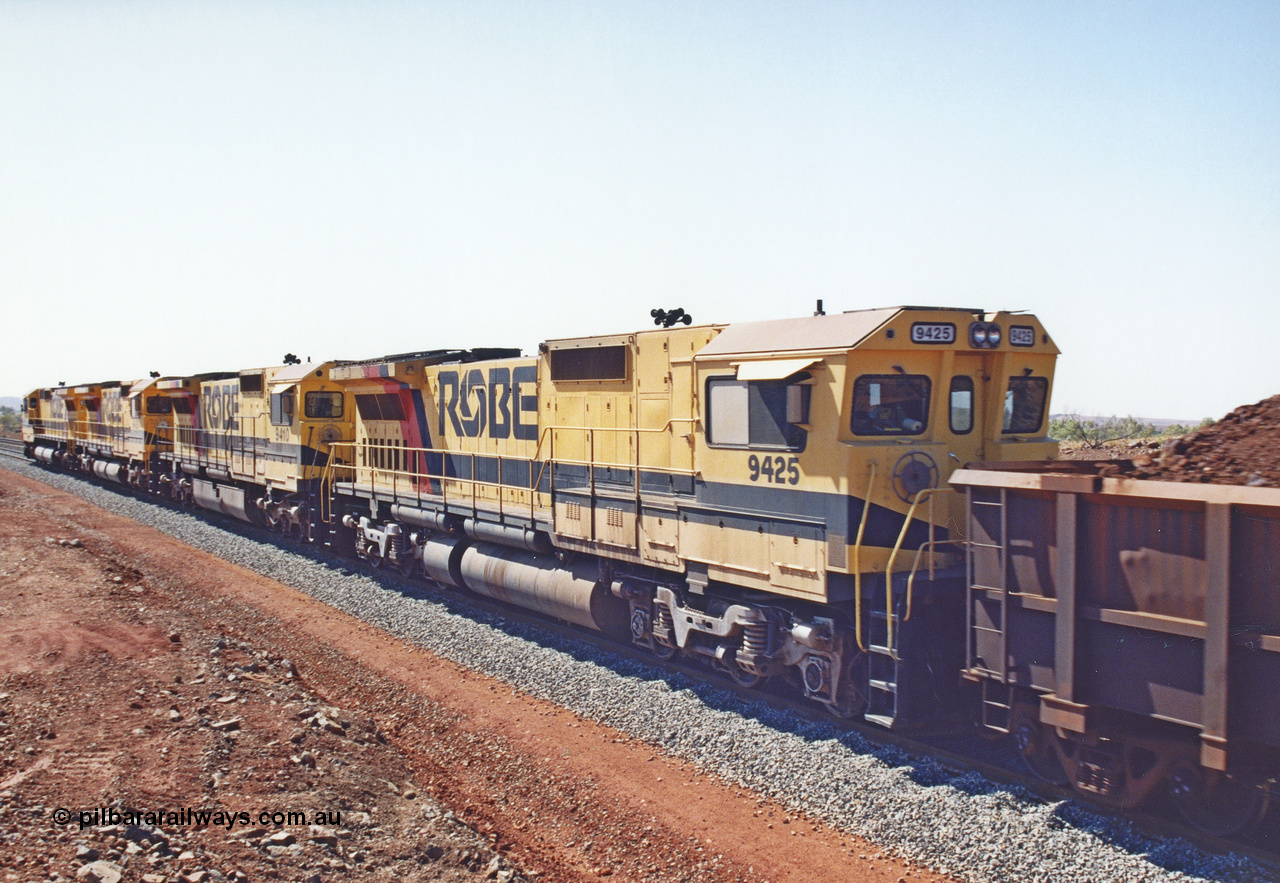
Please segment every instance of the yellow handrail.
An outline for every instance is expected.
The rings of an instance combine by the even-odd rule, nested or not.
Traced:
[[[954,544],[954,540],[949,539],[945,540],[929,540],[918,549],[907,581],[906,610],[903,620],[910,621],[912,610],[913,586],[923,552],[927,548],[931,549],[936,546]],[[933,571],[933,558],[936,553],[930,552],[930,570]]]
[[[885,569],[886,619],[886,646],[893,649],[893,609],[892,571],[896,557],[899,552],[920,500],[921,495],[917,494],[906,514],[902,528],[892,550]]]
[[[876,475],[876,464],[874,460],[870,465],[870,472],[867,491],[864,500],[863,510],[854,546],[853,564],[855,575],[855,636],[860,651],[867,652],[862,636],[862,609],[860,553],[869,511],[871,506],[872,493]]]
[[[592,432],[601,430],[606,431],[637,433],[664,433],[671,429],[675,423],[698,423],[698,418],[672,417],[661,427],[629,427],[550,425],[543,427],[535,450],[532,459],[538,459],[544,443],[552,432],[557,431]],[[609,465],[627,465],[625,464],[605,464]]]
[[[497,490],[499,511],[507,511],[503,490],[527,491],[529,495],[529,516],[531,520],[536,516],[541,485],[549,472],[554,476],[554,464],[634,470],[632,491],[639,496],[639,465],[634,463],[598,462],[590,459],[578,460],[551,457],[546,459],[492,455],[481,452],[457,451],[439,448],[405,447],[396,449],[406,455],[406,461],[415,464],[422,462],[416,454],[434,454],[442,457],[459,456],[470,458],[472,465],[471,478],[453,477],[403,469],[383,469],[367,463],[360,465],[359,450],[370,447],[371,438],[354,441],[336,441],[329,444],[331,455],[322,472],[322,493],[330,493],[339,467],[351,470],[353,480],[358,480],[360,471],[368,469],[370,485],[379,483],[379,476],[390,476],[393,491],[398,491],[401,479],[423,478],[432,479],[439,483],[441,500],[447,502],[450,496],[449,485],[461,486],[463,498],[470,496],[473,510],[478,508],[480,488],[491,488]],[[526,487],[504,483],[501,478],[503,460],[527,460],[530,464],[530,485]],[[484,481],[474,478],[476,458],[494,456],[498,461],[499,481]],[[696,476],[696,470],[670,467],[654,466],[649,471],[666,474]],[[351,449],[351,463],[340,462],[340,449]],[[564,427],[546,427],[539,448],[547,441],[546,432]],[[626,430],[647,432],[664,431],[650,429]],[[594,472],[590,480],[594,484]],[[668,427],[675,421],[668,421]]]
[[[955,493],[954,489],[947,487],[939,487],[922,490],[916,494],[907,513],[888,561],[885,573],[886,595],[887,647],[893,648],[893,603],[892,576],[895,560],[901,549],[919,503],[927,497],[929,501],[929,514],[928,519],[930,539],[916,549],[916,557],[912,570],[912,579],[908,580],[907,601],[904,622],[910,618],[912,596],[911,590],[914,573],[919,561],[920,553],[925,547],[934,545],[933,532],[935,522],[933,504],[934,495],[944,492]]]
[[[370,483],[376,483],[375,472],[390,474],[394,491],[401,477],[435,478],[439,482],[442,498],[447,498],[449,482],[468,487],[474,510],[478,504],[478,489],[486,487],[498,489],[499,511],[505,511],[505,501],[500,492],[505,489],[526,490],[530,493],[529,512],[531,520],[536,515],[539,490],[549,471],[554,478],[554,464],[633,470],[633,492],[639,497],[639,472],[640,468],[639,441],[640,433],[655,434],[668,432],[677,424],[697,424],[698,417],[671,417],[660,427],[624,427],[551,425],[542,427],[534,452],[529,458],[531,483],[527,489],[501,482],[485,482],[472,478],[450,477],[443,474],[435,476],[415,471],[379,469],[371,465],[359,466],[357,456],[360,446],[368,444],[369,439],[330,443],[331,456],[322,473],[322,493],[330,492],[336,479],[335,470],[341,467],[350,468],[357,477],[361,469],[370,469]],[[635,443],[632,457],[626,462],[598,462],[594,459],[576,460],[556,458],[552,450],[544,459],[542,451],[553,446],[556,431],[584,432],[588,434],[588,446],[594,450],[594,435],[599,431],[633,434]],[[475,458],[489,454],[438,448],[404,448],[399,449],[406,454],[437,454],[443,457],[464,456],[471,458],[473,477]],[[676,475],[697,476],[697,470],[655,466],[647,471]],[[339,448],[351,448],[353,464],[339,463],[335,451]],[[500,476],[502,459],[526,459],[526,457],[506,458],[498,454]],[[594,469],[590,474],[590,486],[594,486]],[[533,474],[533,463],[538,463],[536,479]]]
[[[418,448],[407,447],[398,449],[405,453],[424,453],[450,456],[483,457],[493,457],[499,460],[528,460],[539,465],[538,478],[543,478],[548,464],[591,466],[600,468],[635,469],[635,464],[556,458],[541,460],[530,458],[487,454],[482,452],[453,451],[439,448]],[[522,487],[496,482],[485,482],[465,478],[414,472],[409,470],[384,469],[372,466],[354,466],[350,464],[338,464],[354,469],[366,469],[408,477],[416,476],[444,481],[470,484],[474,482],[484,486],[502,487],[526,490]],[[656,466],[646,467],[649,471],[679,475],[697,475],[696,470],[681,468]],[[361,442],[331,442],[329,448],[349,447],[354,449],[360,446]],[[533,482],[528,490],[536,489],[539,482]]]

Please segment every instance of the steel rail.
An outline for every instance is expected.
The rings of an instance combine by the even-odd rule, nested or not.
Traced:
[[[0,455],[26,460],[24,453],[24,445],[21,439],[5,438],[0,438]]]

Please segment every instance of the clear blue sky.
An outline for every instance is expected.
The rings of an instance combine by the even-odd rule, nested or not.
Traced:
[[[1280,390],[1280,3],[548,2],[4,2],[0,7],[0,394],[19,395],[32,386],[276,364],[284,352],[339,359],[446,346],[535,346],[540,339],[643,328],[651,306],[683,306],[699,321],[728,322],[809,314],[820,297],[830,311],[914,302],[1035,311],[1063,348],[1053,409],[1178,418],[1214,417]]]

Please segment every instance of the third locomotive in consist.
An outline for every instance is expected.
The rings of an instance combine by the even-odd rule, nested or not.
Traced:
[[[459,350],[37,390],[26,401],[28,455],[330,545],[366,560],[543,613],[647,648],[660,657],[697,656],[746,687],[773,678],[834,713],[898,729],[940,727],[967,716],[1013,737],[1033,769],[1116,806],[1133,806],[1162,785],[1206,831],[1235,828],[1262,813],[1276,768],[1280,710],[1257,699],[1280,686],[1280,603],[1274,550],[1280,537],[1280,491],[1252,488],[1192,492],[1184,486],[1106,479],[1048,462],[1058,448],[1045,432],[1057,347],[1033,315],[903,306],[768,322],[662,328],[628,334],[547,341],[533,358],[512,350]]]

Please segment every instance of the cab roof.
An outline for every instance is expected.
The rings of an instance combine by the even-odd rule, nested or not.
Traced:
[[[730,324],[696,354],[696,359],[741,357],[763,357],[793,353],[821,353],[847,350],[857,345],[905,308],[895,307],[797,318]]]

